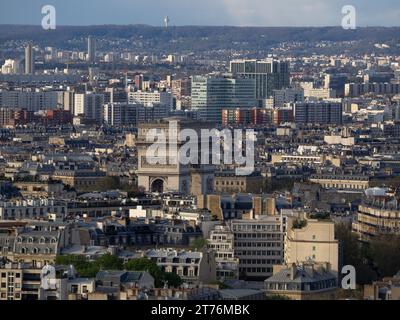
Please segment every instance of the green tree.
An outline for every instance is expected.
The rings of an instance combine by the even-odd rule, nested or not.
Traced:
[[[173,287],[176,288],[180,287],[183,283],[183,280],[178,275],[174,273],[170,273],[164,272],[163,275],[163,281],[167,281],[168,285]]]
[[[197,238],[192,242],[191,247],[192,250],[200,250],[206,247],[207,247],[208,241],[203,238]]]
[[[155,280],[155,286],[158,287],[162,287],[163,285],[163,273],[159,266],[154,262],[149,259],[145,258],[137,258],[139,259],[128,260],[130,261],[126,262],[124,266],[126,270],[131,271],[146,271],[150,273],[153,277]]]
[[[118,270],[123,270],[123,260],[114,255],[108,254],[101,256],[95,261],[95,265],[99,267],[99,269],[106,270],[113,270],[111,271]]]
[[[358,284],[368,284],[377,279],[377,275],[376,273],[368,262],[368,247],[359,242],[358,238],[356,234],[352,233],[351,228],[351,224],[341,223],[336,225],[335,231],[336,237],[340,242],[342,250],[343,265],[351,265],[355,267],[356,271],[356,278]]]
[[[81,277],[95,277],[97,273],[100,269],[100,267],[94,262],[87,261],[85,257],[80,255],[60,255],[56,257],[56,261],[55,261],[57,265],[73,265],[78,273]]]
[[[137,259],[134,259],[127,262],[124,266],[126,270],[133,271],[147,271],[152,275],[155,280],[155,287],[163,287],[166,280],[169,286],[178,287],[183,283],[182,279],[178,275],[171,273],[163,272],[159,266],[154,262],[147,258],[141,258]]]
[[[382,235],[370,241],[370,257],[374,266],[376,269],[380,278],[383,277],[390,277],[394,275],[400,271],[400,236],[396,235]]]

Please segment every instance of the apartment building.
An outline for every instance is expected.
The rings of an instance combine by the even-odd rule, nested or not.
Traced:
[[[368,241],[377,236],[387,234],[400,234],[400,209],[398,196],[388,195],[366,195],[359,206],[356,220],[353,224],[353,231],[357,233],[361,241]]]
[[[281,216],[259,216],[253,219],[232,220],[230,226],[234,236],[234,244],[235,254],[239,259],[239,277],[247,279],[264,279],[272,275],[274,265],[281,264],[283,260],[283,225]]]
[[[12,262],[16,262],[27,263],[36,268],[40,268],[49,263],[54,262],[57,255],[61,249],[71,244],[69,224],[64,223],[37,221],[30,221],[29,223],[5,222],[0,224],[0,244],[2,244],[2,249],[1,256]]]
[[[164,91],[137,91],[133,92],[128,93],[128,102],[131,104],[137,103],[141,104],[145,106],[150,106],[154,104],[161,104],[166,106],[170,108],[172,108],[173,102],[172,94],[170,92]]]
[[[252,174],[245,176],[240,176],[236,175],[234,171],[220,171],[215,173],[214,184],[214,188],[215,192],[220,193],[260,193],[262,189],[263,182],[263,178],[259,172],[253,172]]]
[[[52,214],[56,215],[59,219],[63,219],[67,214],[67,205],[61,201],[57,201],[52,199],[42,199],[39,198],[35,199],[22,200],[8,201],[0,201],[0,220],[8,220],[41,219],[47,219]]]
[[[335,300],[337,296],[338,286],[337,278],[335,273],[331,272],[330,265],[310,262],[305,263],[277,266],[274,267],[274,275],[266,280],[265,281],[266,297],[284,296],[292,300]]]
[[[209,284],[216,281],[216,263],[214,253],[209,249],[197,252],[185,251],[186,250],[160,249],[152,249],[142,253],[142,256],[146,257],[157,263],[157,264],[163,271],[177,274],[186,282],[193,285],[204,284]]]
[[[25,263],[6,263],[0,270],[0,300],[39,300],[39,292],[41,281],[41,269],[34,268],[30,265]]]
[[[284,244],[284,257],[285,263],[289,265],[295,263],[310,261],[321,263],[328,263],[331,267],[331,271],[337,275],[339,270],[339,243],[337,239],[335,239],[335,226],[333,221],[323,221],[308,219],[302,219],[302,220],[292,217],[288,217],[286,221],[287,225]]]
[[[215,258],[217,266],[217,271],[216,269],[218,279],[237,279],[239,275],[239,259],[235,257],[234,246],[234,235],[231,231],[228,226],[224,225],[217,225],[214,229],[210,231],[210,235],[207,241],[207,247],[215,252]]]
[[[320,184],[323,188],[327,189],[350,190],[355,190],[362,191],[369,188],[371,183],[371,178],[366,175],[340,174],[342,175],[334,174],[317,174],[310,176],[310,182]]]
[[[88,92],[84,94],[75,94],[74,99],[74,116],[81,116],[89,120],[94,121],[97,123],[101,123],[103,119],[103,107],[105,99],[104,94],[99,94],[91,92]]]

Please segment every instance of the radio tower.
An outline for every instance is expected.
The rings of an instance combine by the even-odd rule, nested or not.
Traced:
[[[168,16],[167,15],[164,19],[164,23],[165,29],[168,29],[170,20]]]

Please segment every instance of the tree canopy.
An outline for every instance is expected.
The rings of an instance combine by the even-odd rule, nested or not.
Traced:
[[[115,255],[107,254],[102,256],[101,256],[94,261],[88,261],[84,256],[78,255],[59,255],[56,259],[56,264],[61,265],[73,265],[81,277],[85,277],[94,278],[100,270],[120,271],[124,270],[129,271],[148,271],[154,278],[156,287],[163,287],[166,282],[168,286],[177,287],[181,286],[183,282],[179,276],[173,273],[169,273],[162,271],[160,267],[154,262],[146,258],[141,258],[130,260],[125,263]]]

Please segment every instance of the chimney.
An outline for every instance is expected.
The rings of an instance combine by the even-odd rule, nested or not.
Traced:
[[[297,267],[295,263],[293,263],[290,267],[289,269],[290,273],[289,272],[290,276],[290,279],[293,280],[295,279],[297,272]]]

